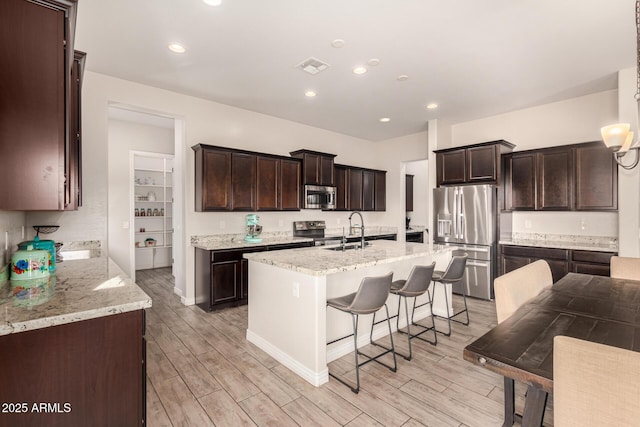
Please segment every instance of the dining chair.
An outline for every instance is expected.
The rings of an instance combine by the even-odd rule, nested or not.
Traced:
[[[530,299],[536,296],[545,288],[553,284],[551,270],[548,263],[543,260],[538,260],[530,264],[524,266],[498,277],[494,281],[494,290],[498,323],[500,323],[513,314],[516,310]]]
[[[554,337],[553,366],[554,427],[581,427],[586,426],[613,427],[638,425],[640,421],[640,406],[637,401],[640,394],[640,353],[633,351],[565,336]]]
[[[397,363],[388,308],[386,302],[388,298],[391,286],[393,273],[391,272],[383,276],[369,277],[363,278],[356,292],[327,300],[327,306],[352,315],[353,334],[330,341],[328,345],[353,336],[356,376],[356,383],[355,387],[330,372],[329,375],[350,388],[356,395],[360,389],[360,382],[359,367],[374,360],[394,372],[397,370]],[[359,315],[373,314],[383,307],[385,307],[391,347],[383,347],[385,351],[373,356],[362,353],[358,348],[358,325]],[[393,355],[393,367],[377,360],[382,356],[389,353]],[[359,362],[360,355],[368,359],[363,362]]]
[[[541,293],[543,289],[547,288],[553,284],[553,280],[549,264],[543,260],[539,260],[502,275],[494,280],[494,292],[498,324],[501,323],[513,314],[517,309],[523,305],[529,300]],[[519,416],[515,411],[515,384],[514,379],[504,376],[504,383],[505,405],[505,419],[513,419],[514,416]]]
[[[610,275],[612,278],[616,278],[634,280],[640,280],[640,258],[612,256],[610,262]]]

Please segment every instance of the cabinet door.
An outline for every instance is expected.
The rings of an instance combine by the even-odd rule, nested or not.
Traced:
[[[531,261],[531,259],[527,257],[509,256],[505,255],[501,256],[500,271],[500,275],[502,275],[515,270],[529,264]]]
[[[320,172],[321,164],[320,166],[321,156],[311,153],[305,153],[303,156],[303,165],[304,183],[312,185],[320,185]]]
[[[375,206],[375,172],[367,170],[363,170],[362,173],[363,188],[362,189],[363,194],[362,209],[366,211],[373,211]]]
[[[281,171],[280,183],[281,193],[281,203],[280,208],[283,210],[300,210],[301,206],[301,162],[298,160],[293,160],[282,159],[280,171]]]
[[[348,169],[342,166],[335,166],[334,171],[335,176],[336,194],[336,210],[344,211],[348,209]]]
[[[538,153],[537,162],[537,171],[538,191],[537,210],[571,210],[573,207],[574,184],[573,186],[573,150],[569,148],[544,150]]]
[[[280,161],[276,158],[257,156],[257,160],[256,164],[257,170],[257,210],[277,210],[279,207],[279,201],[278,197],[279,191],[280,165]]]
[[[70,82],[69,125],[69,131],[67,148],[65,154],[65,210],[75,210],[82,205],[82,177],[81,122],[81,90],[84,67],[84,63],[86,54],[75,50]]]
[[[375,205],[374,207],[375,211],[386,211],[386,172],[382,171],[375,171]]]
[[[466,153],[467,159],[467,167],[468,171],[467,178],[467,182],[488,182],[486,181],[496,182],[498,176],[497,167],[498,158],[497,155],[498,146],[494,145],[485,146],[468,148]]]
[[[211,264],[211,306],[222,303],[236,300],[240,296],[238,295],[239,281],[241,280],[240,267],[240,261],[228,261],[224,262],[215,262]]]
[[[363,171],[360,169],[356,169],[348,168],[348,181],[347,179],[348,186],[348,210],[363,210]]]
[[[252,211],[256,210],[256,156],[251,154],[238,153],[232,152],[231,191],[231,206],[232,210],[241,210]]]
[[[334,172],[334,161],[333,157],[325,156],[320,156],[319,161],[319,167],[320,179],[321,185],[326,185],[331,186],[335,185]]]
[[[66,106],[69,101],[70,62],[66,49],[73,45],[73,39],[66,40],[67,28],[73,24],[65,15],[76,6],[70,4],[16,0],[3,0],[0,4],[0,38],[3,44],[3,58],[0,109],[2,116],[0,130],[0,210],[63,210],[65,205],[64,168],[66,141],[67,113]]]
[[[238,294],[240,295],[239,299],[246,303],[247,300],[248,302],[249,290],[248,265],[248,260],[244,259],[238,262],[240,267],[241,277],[239,281],[239,287]]]
[[[444,185],[465,183],[467,179],[466,172],[466,149],[456,150],[437,154],[437,185]]]
[[[592,275],[605,276],[610,276],[610,265],[593,264],[582,262],[576,262],[572,264],[571,271],[577,273],[588,274]]]
[[[406,198],[406,210],[407,212],[411,212],[413,211],[413,207],[414,179],[414,175],[407,175],[405,176]]]
[[[196,201],[195,211],[231,210],[231,151],[214,150],[205,148],[196,151]]]
[[[617,164],[610,152],[601,142],[597,142],[576,148],[576,183],[575,204],[576,210],[618,210],[618,192],[617,188],[618,178]]]
[[[534,210],[536,207],[536,157],[534,153],[516,154],[505,155],[505,208],[508,210]]]

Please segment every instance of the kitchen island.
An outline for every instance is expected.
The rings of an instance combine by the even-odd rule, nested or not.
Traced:
[[[327,346],[327,342],[352,333],[351,317],[336,310],[326,310],[326,300],[356,291],[363,277],[384,275],[392,270],[395,280],[407,278],[414,264],[425,265],[435,261],[437,269],[445,269],[451,257],[451,248],[439,245],[397,242],[380,240],[363,249],[333,250],[329,247],[316,247],[245,254],[245,258],[249,260],[249,302],[247,339],[312,384],[318,386],[328,381],[327,363],[353,351],[353,341],[346,339]],[[368,344],[372,315],[362,317],[359,327],[362,331],[359,347]],[[442,287],[438,287],[435,297],[434,314],[446,315],[447,309]],[[374,328],[373,336],[374,340],[388,334],[387,326],[385,321]],[[429,306],[424,306],[416,311],[415,321],[430,315]],[[391,316],[397,313],[397,296],[390,296],[388,302]],[[400,319],[400,328],[406,324],[403,314]],[[447,290],[449,305],[451,305],[450,286]],[[426,301],[426,295],[418,299],[418,303]]]
[[[65,261],[58,264],[55,275],[41,279],[0,282],[0,375],[2,379],[0,390],[0,402],[7,405],[0,417],[0,426],[24,426],[37,425],[58,426],[81,425],[103,426],[120,425],[141,425],[145,416],[145,370],[144,309],[151,306],[151,299],[108,258],[99,255],[93,258]]]

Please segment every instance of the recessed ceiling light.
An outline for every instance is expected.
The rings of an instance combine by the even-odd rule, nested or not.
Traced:
[[[397,81],[404,81],[408,80],[409,76],[407,75],[400,75],[397,77]]]
[[[332,41],[331,45],[335,48],[340,48],[344,46],[345,45],[345,41],[341,39],[336,39]]]
[[[204,3],[210,6],[217,6],[221,5],[222,1],[223,0],[203,0]]]
[[[308,97],[312,98],[317,96],[317,93],[314,91],[313,91],[310,90],[305,92],[305,96]]]
[[[382,117],[384,118],[380,118],[379,120],[381,123],[385,123],[390,122],[390,118],[386,117]]]
[[[358,66],[354,68],[353,71],[354,74],[363,74],[367,72],[367,70],[365,67],[361,66]]]
[[[427,109],[434,109],[438,108],[438,104],[436,103],[431,103],[427,105]]]
[[[186,48],[180,44],[176,43],[171,43],[168,45],[168,49],[175,53],[182,53],[186,52]]]
[[[367,64],[370,66],[375,66],[379,65],[380,61],[380,60],[376,58],[372,58],[367,61]]]

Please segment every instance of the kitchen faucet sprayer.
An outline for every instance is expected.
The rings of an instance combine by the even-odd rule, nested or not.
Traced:
[[[351,222],[353,214],[357,214],[360,216],[361,226],[360,224],[361,242],[361,249],[363,249],[364,251],[365,245],[365,230],[363,217],[360,211],[353,211],[350,215],[348,219],[349,219],[350,231],[351,233],[352,227]]]

